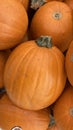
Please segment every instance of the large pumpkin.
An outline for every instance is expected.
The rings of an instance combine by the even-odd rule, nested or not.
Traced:
[[[28,19],[27,14],[24,8],[21,3],[16,0],[0,0],[0,50],[1,50],[5,49],[10,48],[18,44],[19,44],[26,32],[28,24]]]
[[[68,79],[72,86],[73,86],[73,41],[72,41],[66,54],[66,58],[65,63],[67,75]]]
[[[5,51],[0,51],[0,88],[4,87],[4,82],[3,78],[4,76],[4,72],[5,64],[8,58],[8,56],[9,56],[11,51],[9,50]]]
[[[52,36],[53,40],[53,44],[55,45],[63,52],[67,49],[70,43],[73,38],[73,26],[72,11],[67,4],[63,3],[65,2],[51,1],[53,2],[49,2],[44,5],[37,10],[32,20],[30,28],[30,32],[31,38],[35,39],[40,36],[43,35],[48,35]]]
[[[54,115],[56,122],[57,125],[60,130],[73,130],[73,88],[71,85],[70,87],[70,83],[68,87],[66,87],[66,88],[60,97],[56,102],[54,108]]]
[[[73,10],[73,0],[64,0],[64,2],[65,2],[69,5],[72,10]]]
[[[17,105],[22,108],[34,110],[38,110],[46,107],[50,105],[59,97],[63,90],[65,86],[66,79],[66,75],[64,67],[64,56],[58,48],[54,47],[52,47],[51,40],[51,38],[46,36],[45,37],[41,37],[36,40],[37,41],[31,40],[33,41],[28,41],[18,46],[11,54],[6,63],[4,77],[4,81],[6,89],[7,92],[11,100]],[[40,45],[37,45],[38,44]],[[48,47],[50,48],[47,48]]]
[[[21,109],[13,105],[12,103],[7,96],[8,95],[4,95],[0,100],[0,128],[2,128],[2,130],[46,130],[48,128],[49,120],[50,122],[49,111],[46,109],[38,111],[30,111]],[[16,129],[17,128],[19,129]]]

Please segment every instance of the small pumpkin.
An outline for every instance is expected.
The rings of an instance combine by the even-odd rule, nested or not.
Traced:
[[[3,78],[4,76],[4,72],[5,64],[8,58],[8,56],[9,56],[11,51],[9,50],[5,51],[0,51],[0,88],[4,87],[4,82]]]
[[[28,25],[28,19],[27,14],[24,8],[21,3],[16,0],[1,0],[0,3],[0,50],[4,50],[5,49],[10,48],[20,43],[26,32]]]
[[[64,2],[65,2],[69,5],[72,10],[73,10],[73,0],[64,0]]]
[[[31,0],[31,6],[30,7],[35,10],[36,10],[46,3],[49,2],[55,1],[53,0]],[[62,0],[55,0],[58,1],[64,1]]]
[[[4,74],[4,81],[5,87],[10,99],[18,106],[24,109],[34,110],[38,110],[46,107],[50,105],[59,97],[63,90],[65,86],[66,80],[66,76],[64,62],[64,56],[60,50],[57,47],[53,46],[52,48],[51,37],[45,36],[46,37],[41,36],[41,37],[36,40],[37,41],[33,40],[29,41],[23,43],[13,50],[6,63]]]
[[[67,4],[63,3],[65,2],[51,1],[53,2],[49,2],[40,7],[36,12],[33,17],[31,22],[30,29],[30,33],[31,39],[35,39],[40,36],[43,35],[48,35],[52,36],[53,40],[53,44],[56,45],[63,53],[66,49],[67,50],[68,47],[73,38],[73,24],[72,11]]]
[[[66,68],[67,75],[68,79],[72,86],[73,86],[73,41],[72,41],[67,51],[66,56],[65,64]]]
[[[21,109],[15,106],[14,105],[9,99],[7,95],[5,94],[0,100],[0,128],[4,130],[16,130],[17,127],[17,130],[45,130],[48,128],[49,120],[50,122],[49,111],[46,109],[38,111],[30,111]]]
[[[25,6],[26,11],[28,11],[29,5],[29,0],[16,0],[19,1],[23,4],[24,8]]]
[[[54,106],[54,115],[56,122],[57,125],[60,130],[73,130],[73,88],[69,83],[69,86],[67,86],[60,97],[56,102]]]

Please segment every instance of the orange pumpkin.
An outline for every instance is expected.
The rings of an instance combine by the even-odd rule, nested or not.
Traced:
[[[36,10],[47,2],[51,2],[55,0],[53,0],[31,0],[31,6],[30,7],[35,10]],[[57,1],[64,1],[62,0],[56,0]]]
[[[9,50],[5,51],[0,51],[0,88],[4,87],[4,82],[3,78],[4,76],[4,72],[5,64],[8,58],[8,56],[9,56],[11,51]]]
[[[60,130],[73,130],[73,88],[71,85],[70,87],[70,83],[68,87],[66,87],[66,88],[60,97],[56,102],[54,108],[54,115],[56,122],[57,125]]]
[[[73,0],[64,0],[64,2],[65,2],[69,5],[72,10],[73,10]]]
[[[26,10],[27,12],[29,5],[29,0],[16,0],[19,1],[22,3]]]
[[[17,130],[45,130],[48,128],[49,120],[50,122],[49,111],[46,109],[38,111],[30,111],[21,109],[13,105],[11,101],[9,99],[7,95],[4,95],[0,100],[0,128],[2,128],[4,130],[16,130],[16,128],[18,128]]]
[[[0,3],[0,50],[4,50],[5,49],[10,48],[18,44],[19,44],[26,32],[28,24],[28,19],[27,14],[24,8],[20,2],[17,2],[17,0],[1,0]]]
[[[52,1],[53,2],[49,2],[44,5],[37,10],[33,17],[30,28],[30,34],[32,39],[36,39],[38,37],[42,35],[48,35],[52,36],[53,40],[53,44],[55,45],[63,52],[67,49],[70,43],[73,38],[73,26],[72,11],[64,2]]]
[[[6,63],[4,77],[4,81],[6,89],[7,92],[11,100],[18,106],[25,109],[36,110],[38,110],[46,107],[50,105],[59,97],[63,90],[65,86],[66,80],[66,75],[64,67],[64,56],[60,50],[54,46],[55,47],[52,47],[51,38],[46,36],[45,37],[41,37],[36,40],[37,41],[31,40],[33,41],[28,41],[18,46],[11,54]]]
[[[68,79],[72,86],[73,86],[73,41],[72,41],[66,54],[66,58],[65,63],[67,75]]]

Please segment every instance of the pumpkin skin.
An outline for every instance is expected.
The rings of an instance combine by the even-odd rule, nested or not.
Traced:
[[[38,46],[35,41],[36,40],[30,40],[32,41],[28,41],[20,45],[16,48],[13,51],[9,57],[6,63],[4,74],[4,83],[8,94],[10,99],[18,106],[24,109],[34,110],[38,110],[46,107],[50,105],[59,97],[63,90],[65,86],[66,80],[66,75],[64,67],[64,56],[60,50],[58,48],[54,47],[49,48],[43,47]]]
[[[22,40],[22,42],[24,42],[29,41],[30,37],[29,36],[29,32],[28,30]]]
[[[73,38],[73,24],[72,15],[72,11],[67,4],[63,3],[65,2],[51,1],[53,2],[49,2],[40,7],[36,12],[33,17],[32,22],[31,20],[30,31],[30,35],[31,39],[35,39],[40,36],[43,35],[47,35],[52,36],[53,40],[53,44],[55,45],[63,52],[67,49],[70,43]]]
[[[4,50],[5,49],[10,48],[20,43],[20,42],[24,36],[26,32],[28,25],[28,19],[27,14],[24,7],[23,7],[21,3],[16,0],[4,0],[0,1],[0,24],[1,22],[0,27],[0,50]]]
[[[8,58],[8,56],[9,56],[11,51],[9,50],[5,51],[0,51],[0,88],[4,87],[4,79],[3,81],[4,76],[4,72],[5,64]]]
[[[73,0],[64,0],[64,2],[65,2],[69,5],[72,10],[73,10]]]
[[[72,41],[67,51],[66,56],[65,65],[68,79],[72,86],[73,86],[73,41]]]
[[[73,88],[71,85],[70,87],[70,83],[69,86],[66,87],[66,88],[60,97],[56,102],[54,108],[54,115],[56,122],[57,125],[60,130],[73,130]]]
[[[23,5],[27,12],[29,5],[29,0],[18,0],[16,1],[20,1]]]
[[[25,130],[26,127],[26,130],[46,130],[48,128],[49,120],[50,122],[49,111],[46,109],[38,111],[30,111],[21,109],[13,105],[11,101],[9,99],[7,95],[4,95],[0,100],[0,127],[5,130],[16,130],[11,128],[15,128],[15,126],[19,126],[21,129],[18,130]]]

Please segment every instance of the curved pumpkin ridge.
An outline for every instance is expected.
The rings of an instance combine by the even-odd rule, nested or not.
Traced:
[[[14,88],[13,84],[16,86],[18,84],[16,80],[17,78],[20,79],[20,87],[21,85],[20,89],[19,87],[20,95],[17,94],[17,100],[18,98],[17,103],[18,104],[20,104],[21,101],[21,105],[23,101],[25,106],[25,104],[29,104],[31,107],[31,103],[32,93],[29,94],[27,91],[28,87],[27,86],[26,91],[27,99],[25,96],[26,99],[24,100],[27,100],[29,96],[30,100],[31,101],[26,102],[28,101],[24,102],[23,100],[24,92],[25,92],[25,88],[23,88],[24,84],[24,79],[28,77],[30,75],[27,75],[26,71],[27,72],[29,67],[31,63],[34,56],[34,58],[35,59],[34,55],[35,57],[36,55],[35,56],[36,53],[35,48],[32,48],[32,49],[28,51],[28,52],[23,58],[23,59],[19,65],[16,73],[15,76],[12,86],[13,86],[13,91],[15,90],[15,93],[13,93],[13,97],[15,95],[16,97],[16,91],[17,91],[15,86]],[[24,66],[25,62],[26,64],[24,68]],[[30,88],[33,92],[32,88],[33,87]],[[20,73],[21,71],[21,75],[20,77]],[[29,82],[28,80],[26,84]],[[22,96],[22,100],[21,98]]]
[[[8,70],[8,68],[10,68],[10,71],[9,72],[13,72],[13,75],[12,75],[13,77],[11,77],[11,78],[9,77],[11,82],[9,85],[9,86],[13,86],[14,81],[13,81],[15,78],[14,78],[16,75],[17,74],[18,68],[23,60],[26,54],[27,55],[27,53],[29,53],[30,51],[32,51],[33,48],[35,47],[29,48],[29,50],[27,51],[27,53],[24,55],[23,54],[26,49],[27,49],[28,47],[27,48],[24,48],[24,50],[22,49],[23,47],[22,46],[25,46],[23,44],[25,44],[24,42],[22,45],[19,46],[20,49],[20,46],[21,46],[21,50],[20,51],[22,52],[23,51],[23,53],[19,53],[19,49],[16,48],[12,53],[10,56],[7,62],[8,63],[8,66],[5,67],[5,74],[7,74],[8,72],[6,72]],[[17,65],[16,69],[15,70],[12,70],[13,69],[13,67],[12,68],[10,68],[10,63],[12,66],[16,66]],[[10,92],[12,92],[14,88],[13,87],[10,87]],[[19,64],[17,64],[18,63],[18,58],[21,57],[20,60]],[[13,63],[13,59],[15,59]],[[7,76],[5,76],[7,80]],[[6,84],[6,80],[5,80],[5,84]],[[28,44],[28,46],[31,46]],[[17,51],[17,54],[16,51]],[[10,60],[10,59],[12,59]],[[27,43],[26,43],[27,44]]]

